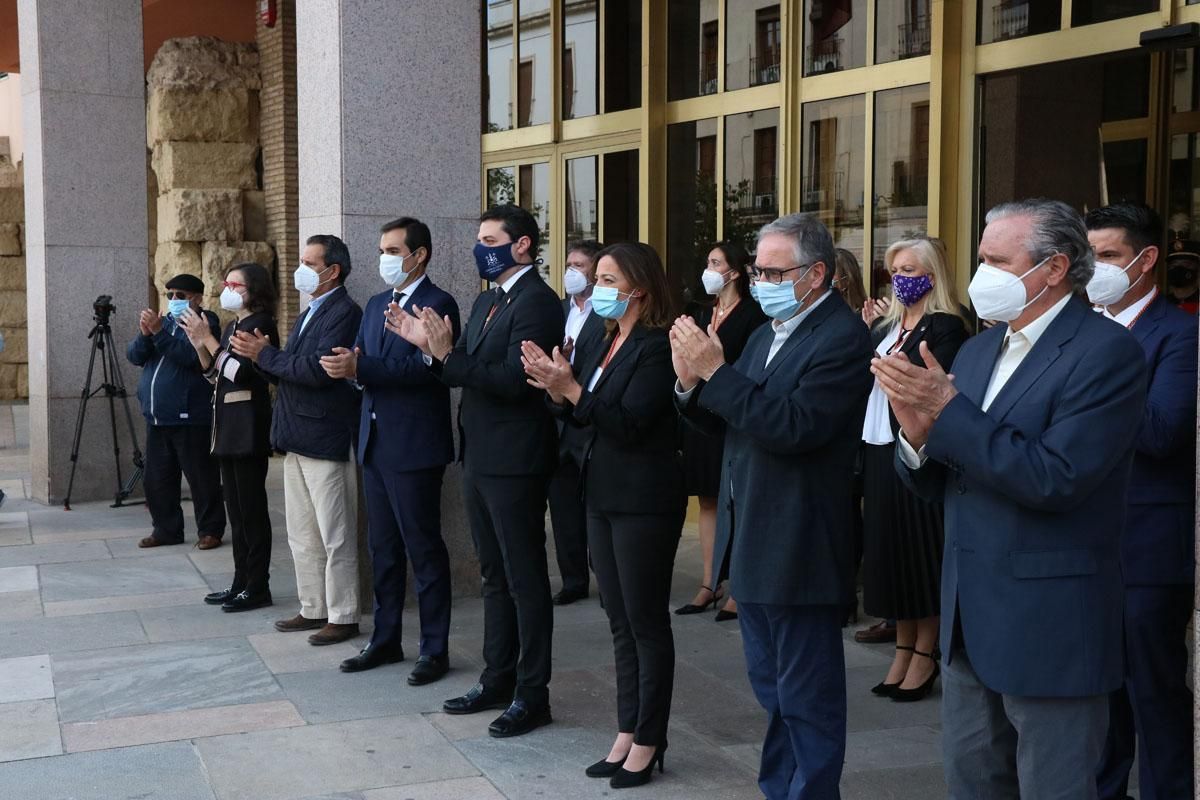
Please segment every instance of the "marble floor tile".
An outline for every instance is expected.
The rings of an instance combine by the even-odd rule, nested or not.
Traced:
[[[184,606],[199,603],[207,592],[207,587],[151,593],[134,593],[115,596],[74,600],[50,601],[44,603],[44,612],[47,617],[65,616],[148,609],[173,606]]]
[[[862,772],[876,770],[940,764],[942,756],[940,731],[929,726],[915,726],[882,730],[850,732],[847,737],[846,772]]]
[[[943,770],[940,765],[907,767],[882,770],[844,773],[841,785],[842,800],[910,800],[916,798],[946,798],[946,789]]]
[[[40,592],[36,590],[5,593],[2,598],[4,618],[8,620],[22,620],[44,617],[44,610],[42,605]]]
[[[883,679],[887,669],[878,667],[847,668],[848,728],[849,733],[918,726],[935,727],[940,726],[941,712],[941,681],[937,683],[931,696],[916,703],[898,703],[872,694],[869,689]]]
[[[293,597],[282,597],[275,595],[275,605],[244,612],[230,613],[223,612],[218,606],[203,604],[201,598],[206,589],[198,593],[192,591],[190,602],[173,606],[143,609],[138,612],[150,642],[164,642],[196,640],[274,633],[273,623],[299,602]]]
[[[277,683],[244,638],[233,638],[195,642],[155,644],[54,655],[52,659],[60,715],[63,723],[99,720],[191,709],[236,705],[285,699]]]
[[[300,726],[306,724],[293,705],[286,701],[269,702],[186,710],[90,722],[65,723],[62,727],[63,748],[67,753],[138,745]]]
[[[63,752],[54,701],[50,699],[0,704],[0,762],[5,762],[59,755]]]
[[[38,569],[34,566],[19,566],[17,567],[0,567],[0,593],[38,591]]]
[[[329,670],[336,671],[341,661],[358,654],[369,640],[365,633],[349,641],[327,646],[312,646],[307,640],[312,631],[285,633],[272,630],[268,633],[247,636],[248,640],[271,671],[275,675],[314,670]],[[293,615],[280,608],[279,618]]]
[[[388,786],[427,783],[431,781],[478,776],[480,772],[419,715],[402,716],[201,739],[195,743],[209,771],[210,779],[219,800],[276,800]]]
[[[54,690],[50,658],[46,654],[16,658],[0,659],[0,703],[5,703],[54,698]]]
[[[348,674],[332,669],[281,674],[277,678],[285,694],[295,705],[306,721],[313,724],[415,713],[440,712],[443,702],[448,698],[463,694],[478,681],[478,670],[452,670],[441,680],[433,684],[420,687],[407,686],[406,680],[416,658],[411,657],[404,662],[379,667],[370,671]]]
[[[112,559],[88,563],[72,563],[45,565],[40,570],[44,602],[83,600],[137,594],[149,594],[188,589],[202,590],[208,586],[185,555],[163,555],[139,559]]]
[[[8,546],[27,545],[32,542],[31,531],[27,512],[11,510],[12,505],[6,496],[5,506],[10,510],[0,513],[0,547]]]
[[[85,541],[48,544],[27,544],[0,548],[0,567],[10,567],[71,562],[88,562],[104,560],[110,558],[109,552],[102,541]]]
[[[77,754],[0,765],[0,797],[47,800],[213,800],[214,796],[208,785],[202,761],[191,744],[180,742]]]
[[[131,611],[90,615],[8,621],[0,629],[0,658],[42,654],[51,654],[107,647],[116,647],[146,643],[145,632],[136,614]]]
[[[484,777],[474,777],[444,780],[399,787],[390,787],[366,790],[362,794],[363,800],[468,800],[506,800],[496,787]]]

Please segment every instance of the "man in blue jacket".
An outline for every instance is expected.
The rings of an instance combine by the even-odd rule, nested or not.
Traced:
[[[184,521],[180,501],[180,474],[186,476],[193,502],[199,549],[211,549],[220,546],[226,523],[218,465],[210,455],[212,386],[206,379],[197,354],[177,319],[187,308],[204,315],[215,338],[220,336],[219,321],[214,313],[200,309],[205,287],[200,279],[190,274],[179,274],[166,283],[169,313],[162,316],[149,308],[140,312],[139,335],[127,346],[127,360],[143,369],[137,395],[147,423],[144,486],[154,531],[139,541],[139,547],[147,548],[184,542]]]
[[[431,308],[441,317],[450,317],[457,338],[459,313],[456,301],[425,274],[433,251],[430,229],[418,220],[403,216],[381,228],[379,272],[389,289],[372,297],[367,304],[354,348],[338,347],[320,362],[330,377],[353,380],[363,391],[357,454],[362,465],[375,596],[374,629],[370,643],[356,656],[342,662],[342,672],[356,672],[403,660],[401,629],[408,563],[412,563],[420,621],[420,654],[407,683],[421,686],[440,679],[448,669],[448,642],[451,612],[451,581],[448,551],[441,534],[441,487],[446,464],[454,460],[449,389],[428,370],[418,348],[384,328],[390,303],[410,313],[415,308]]]
[[[343,287],[351,268],[349,251],[342,239],[328,234],[309,237],[293,279],[296,290],[312,298],[307,308],[298,318],[283,349],[272,346],[261,331],[235,333],[230,345],[236,354],[250,359],[279,385],[270,434],[273,448],[284,454],[284,496],[288,541],[293,557],[301,610],[296,616],[275,622],[276,630],[287,632],[319,629],[307,639],[314,645],[331,645],[359,635],[357,479],[353,448],[359,410],[358,392],[345,381],[329,377],[319,361],[338,347],[352,346],[363,312]]]
[[[901,354],[871,362],[902,429],[897,444],[898,470],[906,483],[925,498],[945,502],[945,546],[942,576],[943,728],[944,765],[949,798],[1095,799],[1095,776],[1107,730],[1108,694],[1123,683],[1121,541],[1134,440],[1145,403],[1146,371],[1144,353],[1127,330],[1093,311],[1084,296],[1093,272],[1093,257],[1081,216],[1063,202],[1031,199],[992,208],[978,248],[980,264],[968,290],[978,316],[1001,323],[970,340],[959,351],[950,377],[922,343],[920,352],[928,369],[917,368]]]
[[[1128,496],[1128,511],[1121,546],[1121,563],[1125,586],[1124,622],[1125,684],[1110,696],[1108,740],[1098,776],[1099,800],[1125,800],[1136,748],[1139,765],[1139,789],[1143,800],[1193,797],[1193,725],[1192,692],[1187,688],[1188,652],[1184,635],[1194,607],[1195,436],[1197,368],[1197,321],[1157,291],[1156,268],[1164,232],[1160,217],[1145,205],[1119,204],[1091,210],[1085,220],[1097,263],[1089,294],[1104,316],[1128,328],[1142,346],[1149,372],[1147,405],[1140,419],[1127,421],[1138,430]]]

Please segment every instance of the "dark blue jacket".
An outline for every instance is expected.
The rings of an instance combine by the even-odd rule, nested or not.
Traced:
[[[1137,439],[1128,496],[1128,517],[1122,543],[1122,565],[1126,585],[1193,584],[1194,578],[1195,441],[1197,366],[1197,317],[1182,311],[1160,295],[1153,300],[1130,330],[1144,351],[1148,369],[1148,391],[1146,407]]]
[[[276,450],[325,460],[344,461],[350,459],[359,413],[359,392],[346,381],[329,377],[318,361],[321,356],[330,355],[334,347],[352,347],[362,316],[361,308],[349,296],[344,287],[336,287],[314,312],[307,310],[298,317],[284,350],[268,345],[259,354],[258,365],[261,370],[277,380],[278,388],[271,429],[271,443]],[[301,327],[310,312],[313,317],[301,333]]]
[[[397,335],[385,330],[384,315],[393,294],[391,289],[369,298],[355,344],[361,353],[357,362],[357,383],[364,388],[359,429],[358,459],[362,464],[369,450],[372,465],[388,471],[408,471],[446,465],[454,460],[454,451],[449,388],[430,371],[424,362],[420,350]],[[460,331],[458,306],[451,296],[425,277],[403,307],[410,312],[413,306],[432,307],[441,317],[450,316],[456,339]],[[376,442],[372,438],[372,414],[375,418]]]
[[[198,355],[183,329],[169,316],[164,316],[161,331],[151,336],[138,335],[127,347],[127,360],[143,369],[137,393],[144,416],[149,424],[161,426],[207,426],[211,424],[213,386],[205,377]],[[219,320],[213,312],[203,311],[215,339],[220,337]]]
[[[1096,314],[1082,298],[1072,297],[1008,380],[985,413],[980,407],[1002,348],[1007,325],[998,325],[965,342],[952,367],[958,393],[944,408],[932,428],[926,447],[927,462],[918,470],[909,470],[896,455],[901,478],[926,499],[945,501],[945,546],[942,574],[941,640],[944,657],[951,658],[957,618],[964,647],[980,680],[995,692],[1020,696],[1073,697],[1105,694],[1121,685],[1123,674],[1123,591],[1119,552],[1134,441],[1145,401],[1146,361],[1135,339],[1123,327]]]

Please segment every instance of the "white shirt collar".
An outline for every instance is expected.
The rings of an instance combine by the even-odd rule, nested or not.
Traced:
[[[529,264],[510,277],[500,285],[504,292],[506,294],[511,291],[516,282],[520,280],[522,276],[530,270],[534,268],[534,264]]]
[[[568,297],[569,313],[572,315],[580,314],[585,316],[592,311],[592,301],[590,297],[587,298],[581,308],[576,302],[574,297]]]
[[[1153,287],[1149,293],[1116,315],[1112,315],[1107,308],[1100,309],[1104,316],[1128,328],[1158,295],[1157,287]]]
[[[789,335],[823,302],[832,294],[832,290],[826,290],[811,306],[786,321],[773,320],[771,324],[776,334],[784,334]]]
[[[412,297],[416,290],[426,278],[428,274],[422,274],[416,281],[403,288],[399,292],[402,298],[405,299]],[[393,286],[393,296],[396,292],[396,290]]]
[[[1005,340],[1007,341],[1012,337],[1019,334],[1024,336],[1031,348],[1045,332],[1054,320],[1062,311],[1072,299],[1074,293],[1070,293],[1026,325],[1019,331],[1006,331]]]

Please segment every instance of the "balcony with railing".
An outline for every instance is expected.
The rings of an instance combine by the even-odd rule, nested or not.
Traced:
[[[993,32],[993,41],[1000,41],[1022,37],[1029,33],[1030,23],[1029,0],[1002,0],[993,10],[992,18]]]
[[[912,21],[899,26],[898,51],[898,58],[903,59],[926,55],[930,53],[931,36],[930,21],[929,16],[919,16]]]
[[[780,55],[778,51],[766,53],[763,57],[751,57],[749,63],[749,86],[755,86],[780,82]]]
[[[714,94],[718,91],[717,70],[717,64],[715,60],[703,62],[700,78],[699,95],[707,95]]]
[[[819,74],[842,70],[841,58],[842,38],[833,36],[809,45],[807,49],[807,62],[809,66],[808,73],[813,74]]]
[[[751,214],[776,215],[778,210],[777,193],[777,175],[766,175],[739,184],[737,191],[737,201],[734,207],[740,212]]]
[[[832,210],[839,209],[844,205],[844,189],[846,181],[846,175],[844,171],[836,171],[832,173],[824,172],[807,176],[802,183],[802,211]]]

